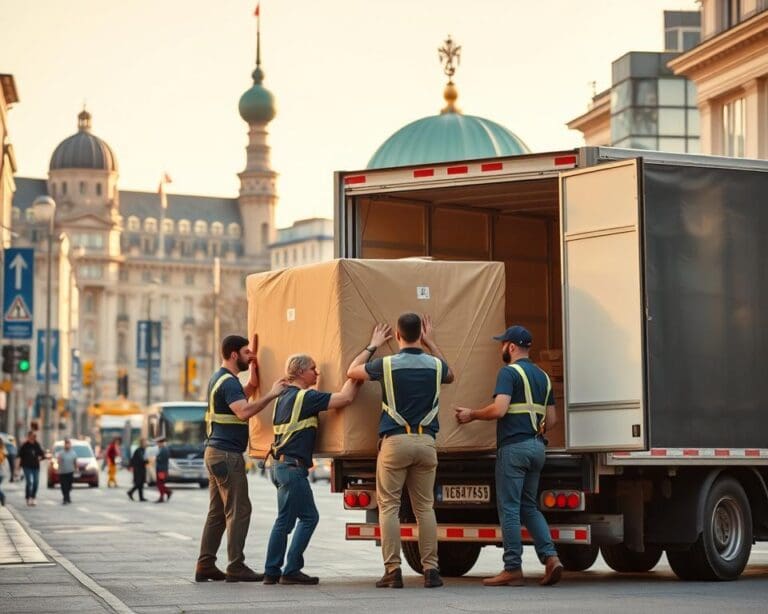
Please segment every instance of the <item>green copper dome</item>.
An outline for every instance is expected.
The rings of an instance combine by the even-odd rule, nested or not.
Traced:
[[[492,121],[472,115],[464,115],[447,108],[442,114],[423,118],[406,125],[391,136],[380,146],[368,163],[367,168],[380,168],[404,166],[419,164],[498,157],[531,153],[521,139],[509,130]]]
[[[261,85],[264,77],[264,73],[258,65],[252,74],[254,83],[252,87],[245,92],[241,97],[239,103],[239,112],[242,118],[248,123],[268,123],[276,116],[275,102],[272,93]]]

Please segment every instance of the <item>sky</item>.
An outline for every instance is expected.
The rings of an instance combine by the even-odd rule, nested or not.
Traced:
[[[567,129],[565,123],[587,110],[594,80],[598,92],[610,86],[611,62],[629,51],[658,51],[663,49],[663,10],[698,10],[696,0],[289,0],[261,0],[262,64],[266,85],[277,99],[277,116],[269,126],[273,168],[279,173],[277,223],[280,228],[300,218],[333,215],[333,171],[362,169],[382,141],[408,122],[440,112],[445,79],[436,51],[449,33],[462,48],[460,65],[454,78],[459,93],[458,105],[465,113],[489,118],[511,129],[534,151],[565,149],[582,145],[581,134]],[[155,191],[162,171],[174,178],[168,192],[236,197],[239,185],[237,173],[244,169],[248,127],[237,112],[239,96],[250,86],[255,57],[255,0],[133,0],[124,3],[95,0],[0,0],[0,73],[14,74],[20,100],[9,113],[9,135],[17,156],[19,177],[45,177],[54,146],[76,131],[76,117],[85,102],[93,117],[93,133],[107,141],[118,158],[121,189]]]

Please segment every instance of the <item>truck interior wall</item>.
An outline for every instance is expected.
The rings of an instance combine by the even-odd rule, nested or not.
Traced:
[[[768,380],[762,372],[768,362],[768,212],[768,172],[644,164],[645,287],[648,310],[647,333],[649,443],[653,447],[765,448],[768,441]]]
[[[504,262],[506,274],[505,318],[508,325],[519,323],[530,329],[535,340],[532,356],[551,375],[559,416],[558,425],[548,433],[551,448],[563,448],[565,444],[562,398],[562,313],[559,234],[559,206],[557,179],[546,182],[514,182],[492,186],[470,186],[458,192],[454,189],[421,190],[403,194],[385,194],[357,199],[358,232],[356,239],[356,255],[368,259],[384,258],[427,257],[443,260],[490,260]],[[446,203],[449,197],[461,202]]]

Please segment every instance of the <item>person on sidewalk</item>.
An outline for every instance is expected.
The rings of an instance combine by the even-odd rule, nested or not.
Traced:
[[[67,505],[71,503],[70,495],[73,485],[77,461],[77,453],[72,449],[71,440],[67,437],[64,441],[64,446],[57,456],[58,469],[60,485],[63,498],[63,504]]]
[[[2,438],[0,438],[0,505],[5,506],[5,495],[1,488],[3,479],[5,478],[8,472],[6,470],[6,462],[7,456],[5,444]]]
[[[131,457],[129,465],[132,472],[133,482],[133,487],[127,491],[128,497],[133,500],[133,494],[138,490],[139,497],[139,501],[147,501],[143,493],[143,487],[146,480],[146,468],[148,461],[145,455],[147,442],[145,438],[141,438],[137,447]]]
[[[416,313],[404,313],[398,318],[396,336],[400,350],[398,354],[366,362],[391,336],[391,329],[383,323],[375,327],[370,344],[350,365],[347,375],[358,380],[373,380],[382,382],[383,400],[379,431],[380,441],[376,472],[376,483],[385,573],[375,585],[380,588],[402,588],[400,522],[402,490],[406,486],[418,527],[419,549],[426,588],[443,586],[438,567],[436,518],[434,511],[434,487],[437,464],[435,436],[439,429],[438,416],[441,384],[452,383],[454,376],[433,338],[433,325],[430,317],[425,315],[423,319]]]
[[[25,495],[27,506],[36,506],[36,497],[39,484],[40,460],[44,458],[45,454],[37,440],[37,432],[31,429],[28,433],[27,438],[18,451],[17,463],[24,473],[25,485]]]
[[[166,485],[166,480],[168,476],[170,455],[168,448],[166,446],[166,438],[162,436],[155,439],[155,442],[159,448],[155,459],[156,480],[156,484],[159,494],[159,498],[154,503],[162,503],[171,499],[172,491]]]
[[[238,335],[231,335],[223,338],[220,349],[222,358],[221,367],[212,375],[208,387],[208,409],[206,416],[208,438],[204,454],[204,461],[209,474],[209,510],[202,533],[200,551],[195,572],[195,582],[226,580],[230,582],[261,582],[264,576],[245,565],[244,547],[250,523],[251,509],[244,458],[249,436],[248,419],[261,411],[284,390],[285,384],[282,380],[277,381],[266,395],[249,404],[248,399],[254,397],[259,388],[258,367],[256,359],[257,337],[254,335],[253,348],[248,347],[248,340]],[[215,564],[218,550],[225,530],[227,534],[228,565],[225,574]],[[249,381],[244,388],[237,377],[239,373],[249,370]]]
[[[319,520],[319,515],[308,479],[308,469],[312,467],[319,413],[328,409],[340,409],[352,404],[359,388],[356,380],[348,379],[338,393],[320,392],[311,388],[316,385],[319,374],[314,360],[308,355],[298,354],[290,357],[286,365],[286,377],[289,385],[276,401],[273,417],[275,439],[270,453],[274,458],[272,469],[273,483],[277,489],[278,514],[271,530],[266,557],[264,584],[317,585],[320,578],[303,573],[304,560],[303,556]],[[287,536],[294,531],[289,549]]]
[[[523,586],[524,579],[521,567],[522,562],[521,521],[533,539],[537,555],[546,568],[540,585],[554,585],[561,579],[563,567],[557,555],[546,520],[538,508],[538,492],[540,475],[545,462],[544,430],[554,426],[556,419],[554,399],[549,376],[529,359],[529,352],[533,340],[529,330],[516,324],[494,339],[501,342],[501,357],[505,364],[498,373],[493,403],[481,409],[455,408],[458,424],[466,424],[475,420],[497,420],[497,450],[495,480],[504,551],[503,558],[504,570],[497,575],[483,580],[485,586]]]
[[[121,437],[116,437],[110,444],[107,449],[106,454],[108,477],[108,482],[107,487],[118,487],[116,478],[117,472],[117,465],[120,454],[120,448],[122,441]]]

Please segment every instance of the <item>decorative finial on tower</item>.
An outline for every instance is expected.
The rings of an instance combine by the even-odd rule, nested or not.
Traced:
[[[91,129],[91,114],[87,111],[86,106],[84,101],[83,105],[83,109],[78,115],[78,131],[84,131],[89,132]]]
[[[264,78],[264,73],[261,68],[260,47],[260,1],[256,6],[254,13],[256,20],[256,67],[251,75],[255,84],[260,86]]]
[[[461,46],[455,44],[449,34],[442,47],[438,48],[439,59],[443,66],[444,72],[448,78],[448,82],[444,90],[444,98],[447,104],[441,111],[441,113],[460,113],[459,109],[455,106],[455,102],[458,97],[458,93],[452,79],[460,62]]]

